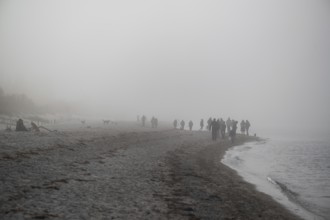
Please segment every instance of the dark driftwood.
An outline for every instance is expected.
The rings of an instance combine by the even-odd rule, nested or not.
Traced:
[[[16,124],[16,131],[28,131],[26,127],[25,127],[22,119],[19,119]]]

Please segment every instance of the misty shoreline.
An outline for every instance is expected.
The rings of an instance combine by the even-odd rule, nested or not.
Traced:
[[[1,159],[0,174],[2,182],[0,215],[1,219],[43,218],[66,219],[110,218],[115,219],[269,219],[299,219],[275,201],[269,196],[257,191],[254,186],[244,181],[235,171],[219,162],[226,151],[231,145],[228,140],[215,142],[211,141],[211,134],[206,131],[181,131],[165,127],[158,129],[143,128],[133,123],[127,123],[123,125],[73,129],[62,132],[21,133],[0,131],[0,155]],[[257,140],[256,138],[238,135],[236,144]]]

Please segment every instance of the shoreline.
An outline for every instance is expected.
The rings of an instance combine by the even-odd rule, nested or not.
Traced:
[[[317,219],[321,220],[326,218],[322,217],[313,212],[306,207],[295,197],[298,193],[293,192],[280,182],[273,179],[269,176],[264,173],[259,173],[254,170],[258,170],[258,167],[251,168],[247,170],[244,165],[242,166],[239,161],[242,159],[243,161],[248,163],[252,159],[248,160],[244,156],[245,148],[251,150],[254,146],[267,144],[267,140],[262,139],[262,144],[258,141],[250,144],[249,142],[245,143],[242,145],[238,145],[228,149],[225,154],[221,161],[225,165],[236,171],[238,175],[242,177],[245,181],[250,183],[256,186],[256,190],[271,196],[274,200],[282,205],[296,215],[304,219]],[[240,154],[243,152],[243,155]]]
[[[234,170],[220,162],[220,158],[222,158],[227,150],[234,146],[240,145],[246,142],[241,136],[233,146],[227,141],[220,143],[210,145],[205,149],[197,150],[188,156],[180,159],[187,162],[181,167],[180,172],[177,176],[186,176],[183,184],[185,188],[189,188],[185,192],[198,201],[196,208],[196,217],[203,219],[280,219],[301,219],[268,195],[258,191],[251,183],[247,182]],[[250,137],[253,142],[255,137]],[[190,174],[193,170],[195,174]],[[190,156],[195,159],[189,159]],[[205,185],[207,186],[205,190]]]
[[[2,183],[0,205],[0,218],[5,219],[30,218],[44,218],[51,219],[74,218],[153,219],[300,219],[267,195],[256,190],[255,186],[245,181],[233,170],[220,162],[226,151],[232,146],[228,140],[213,142],[208,131],[183,131],[166,128],[154,129],[144,128],[134,125],[119,126],[98,127],[54,133],[30,133],[0,132],[0,174]],[[251,140],[255,140],[255,137],[243,137],[238,135],[235,145]]]

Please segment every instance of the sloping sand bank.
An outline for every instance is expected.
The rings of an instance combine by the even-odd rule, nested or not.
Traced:
[[[231,144],[227,141],[211,141],[210,133],[197,131],[192,132],[167,129],[152,130],[147,128],[140,128],[132,126],[131,128],[102,128],[82,129],[64,132],[40,133],[32,133],[0,132],[0,219],[147,219],[299,219],[266,195],[256,191],[253,186],[245,182],[231,169],[220,163],[220,159]],[[255,138],[239,137],[237,143],[254,140]]]

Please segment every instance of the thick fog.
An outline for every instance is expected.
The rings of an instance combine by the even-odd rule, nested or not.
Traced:
[[[135,120],[137,115],[157,116],[161,121],[167,120],[171,121],[175,118],[195,121],[212,116],[225,118],[229,116],[238,120],[249,119],[253,127],[295,128],[330,131],[330,2],[326,0],[262,0],[194,1],[190,0],[144,1],[91,1],[1,0],[0,5],[0,85],[6,93],[24,93],[40,105],[60,101],[70,102],[79,107],[79,114],[93,115],[124,120]]]

